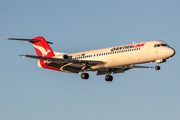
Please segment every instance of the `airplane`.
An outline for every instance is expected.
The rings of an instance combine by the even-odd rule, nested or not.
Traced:
[[[28,55],[24,54],[20,56],[38,59],[38,66],[42,68],[50,69],[64,72],[73,73],[77,73],[81,74],[81,78],[87,80],[89,77],[89,73],[88,75],[87,71],[97,71],[97,75],[106,75],[105,78],[106,81],[112,81],[114,77],[110,74],[123,73],[128,70],[134,68],[149,68],[147,69],[154,68],[154,67],[144,66],[137,66],[137,64],[150,63],[154,62],[158,64],[155,66],[156,71],[157,70],[161,70],[160,69],[159,63],[167,62],[165,61],[175,55],[175,50],[166,43],[163,41],[159,40],[155,40],[137,43],[134,43],[130,44],[111,47],[86,51],[72,53],[68,53],[54,52],[48,44],[52,44],[52,42],[46,41],[44,37],[39,36],[32,39],[9,38],[4,38],[7,40],[16,40],[27,41],[33,44],[33,46],[37,54],[37,56],[33,55]]]

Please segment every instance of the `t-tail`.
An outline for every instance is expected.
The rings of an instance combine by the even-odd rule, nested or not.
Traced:
[[[54,57],[55,55],[53,51],[49,45],[49,44],[53,44],[51,42],[44,40],[46,39],[40,36],[38,37],[36,37],[32,39],[28,39],[14,38],[6,38],[4,39],[11,40],[16,40],[27,41],[33,44],[35,50],[37,54],[37,56],[42,57]],[[38,62],[38,66],[41,67],[50,69],[59,70],[59,69],[46,65],[47,61],[45,60],[40,59]]]
[[[55,55],[53,51],[49,45],[50,44],[47,44],[51,42],[47,42],[43,37],[38,37],[31,39],[34,40],[40,40],[38,41],[33,42],[32,40],[33,45],[36,52],[38,56],[47,57],[51,57],[55,56]]]
[[[39,37],[34,38],[32,39],[28,39],[14,38],[4,38],[7,40],[14,40],[27,41],[32,43],[36,52],[38,56],[47,57],[51,57],[55,56],[54,52],[53,51],[49,45],[49,44],[53,44],[50,42],[45,40],[45,38],[39,36]]]

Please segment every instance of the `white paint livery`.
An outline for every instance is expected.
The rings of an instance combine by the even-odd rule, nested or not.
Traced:
[[[168,59],[175,55],[175,50],[167,45],[165,42],[158,40],[149,41],[124,45],[105,48],[86,51],[67,54],[65,53],[52,52],[50,47],[46,41],[43,37],[35,37],[37,38],[29,39],[24,39],[27,40],[25,41],[30,40],[29,42],[33,43],[34,48],[40,51],[42,55],[41,55],[36,51],[38,55],[39,56],[29,55],[22,55],[20,56],[28,57],[36,59],[39,59],[38,64],[39,67],[56,70],[65,72],[74,73],[81,73],[82,71],[81,78],[84,79],[88,79],[89,75],[86,71],[97,71],[97,75],[102,75],[107,74],[104,79],[107,81],[112,81],[113,79],[112,75],[109,74],[122,73],[133,68],[152,68],[154,67],[144,66],[137,66],[137,64],[147,63],[150,62],[150,63],[155,62],[157,63],[156,70],[160,69],[159,63],[166,62],[166,59]],[[8,40],[19,40],[16,38],[8,38]]]

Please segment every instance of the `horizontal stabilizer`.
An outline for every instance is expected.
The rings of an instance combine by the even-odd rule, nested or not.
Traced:
[[[6,40],[18,40],[23,41],[34,42],[41,41],[41,39],[27,39],[15,38],[3,38]],[[47,41],[47,43],[52,44],[54,43]]]
[[[78,64],[78,63],[82,64],[83,63],[87,63],[89,65],[97,65],[102,63],[102,61],[98,61],[86,60],[79,60],[65,59],[60,58],[48,57],[39,56],[29,55],[21,55],[19,56],[27,57],[31,58],[38,59],[46,60],[58,63],[74,63]]]

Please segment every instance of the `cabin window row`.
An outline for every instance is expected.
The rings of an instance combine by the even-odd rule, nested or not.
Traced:
[[[102,56],[114,54],[126,52],[137,51],[135,50],[140,50],[140,48],[136,48],[134,49],[129,49],[120,51],[110,52],[102,53],[91,55],[84,55],[80,57],[74,58],[74,60],[82,59],[87,58],[93,57],[94,55],[94,57],[98,56]]]

